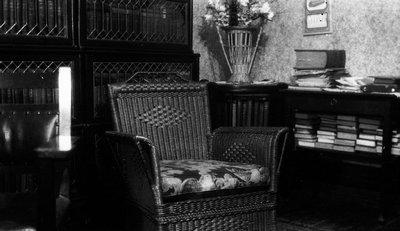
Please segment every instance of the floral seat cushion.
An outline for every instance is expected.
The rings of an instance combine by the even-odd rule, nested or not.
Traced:
[[[226,162],[211,160],[163,160],[160,164],[163,196],[171,196],[189,193],[210,191],[262,185],[268,185],[269,181],[269,173],[265,167],[259,165],[238,163]]]

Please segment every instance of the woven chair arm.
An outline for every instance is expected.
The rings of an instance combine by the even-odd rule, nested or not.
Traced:
[[[161,205],[160,174],[158,159],[154,147],[149,140],[143,137],[133,135],[124,133],[112,132],[106,132],[105,135],[109,147],[114,157],[115,162],[123,179],[123,182],[126,188],[128,200],[134,203],[142,209],[147,210],[148,213],[153,213],[155,210],[155,206]]]
[[[278,179],[281,164],[285,150],[288,134],[288,129],[284,127],[222,127],[215,130],[211,137],[210,158],[223,161],[238,162],[255,164],[259,164],[267,167],[269,170],[271,178],[271,190],[274,191],[277,189]]]

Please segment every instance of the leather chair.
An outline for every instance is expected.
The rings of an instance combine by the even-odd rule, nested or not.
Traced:
[[[207,84],[199,83],[184,83],[160,84],[115,84],[109,86],[115,131],[106,133],[106,144],[102,147],[103,153],[111,153],[124,184],[126,212],[126,230],[276,230],[275,217],[276,199],[280,165],[287,137],[287,128],[267,127],[220,128],[210,133],[209,102]]]

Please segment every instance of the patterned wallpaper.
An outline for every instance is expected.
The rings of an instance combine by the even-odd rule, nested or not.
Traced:
[[[272,6],[279,13],[274,20],[265,26],[265,35],[256,58],[251,76],[252,80],[260,80],[268,78],[287,82],[292,74],[295,61],[294,49],[345,49],[347,54],[346,66],[352,76],[381,75],[400,75],[400,0],[332,0],[332,34],[311,36],[303,36],[304,18],[304,0],[279,0]],[[200,69],[200,78],[214,81],[228,79],[228,68],[224,59],[215,29],[206,25],[203,21],[207,0],[194,0],[194,51],[201,54]]]

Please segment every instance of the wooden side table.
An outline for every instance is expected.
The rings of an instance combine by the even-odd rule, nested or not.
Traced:
[[[283,111],[283,107],[281,94],[281,90],[286,89],[287,85],[283,83],[267,84],[244,84],[222,83],[209,83],[210,100],[211,120],[212,129],[222,126],[230,126],[234,127],[239,126],[276,126],[282,124],[281,116]]]

